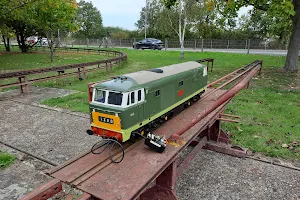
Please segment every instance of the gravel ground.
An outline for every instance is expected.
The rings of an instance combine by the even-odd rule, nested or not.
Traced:
[[[0,141],[7,143],[18,148],[29,152],[53,163],[59,164],[91,148],[91,144],[95,143],[95,137],[89,136],[85,132],[89,127],[89,116],[85,114],[71,112],[63,109],[54,108],[49,108],[39,104],[40,101],[47,98],[67,95],[75,91],[47,88],[31,88],[30,95],[19,95],[18,90],[16,90],[0,93],[0,108],[1,112],[0,119]],[[46,182],[49,178],[44,174],[44,170],[50,168],[51,166],[6,147],[1,144],[0,148],[8,151],[16,155],[18,159],[12,167],[0,171],[0,200],[6,200],[15,199],[27,193],[37,186]]]
[[[204,150],[202,150],[196,157],[192,163],[179,178],[177,182],[176,189],[178,197],[182,200],[217,199],[257,199],[300,200],[300,171],[293,170],[249,159],[243,159]]]
[[[90,148],[90,146],[96,142],[94,137],[90,137],[84,132],[89,126],[89,120],[87,115],[79,113],[75,113],[61,109],[56,108],[54,109],[39,105],[40,101],[47,98],[66,95],[73,92],[68,90],[41,88],[31,88],[30,95],[19,95],[17,91],[11,91],[0,94],[0,141],[6,142],[23,150],[28,151],[52,162],[61,163]],[[204,150],[197,155],[195,159],[189,167],[179,178],[177,182],[176,189],[178,197],[182,200],[203,199],[283,199],[300,200],[300,171],[293,170],[248,159],[242,159]],[[17,160],[14,165],[7,169],[0,171],[0,199],[6,200],[15,199],[27,193],[33,188],[48,181],[49,177],[44,174],[44,170],[51,168],[51,166],[14,150],[1,145],[0,148],[17,155]]]

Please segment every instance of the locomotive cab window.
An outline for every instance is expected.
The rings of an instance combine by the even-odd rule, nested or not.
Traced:
[[[143,102],[145,100],[145,96],[144,89],[138,89],[140,90],[136,90],[131,92],[126,93],[125,98],[126,99],[124,99],[126,103],[124,104],[127,106],[135,105],[135,104]]]
[[[97,89],[96,87],[94,94],[94,101],[101,103],[105,103],[106,97],[106,92],[105,90]]]
[[[179,85],[179,87],[183,86],[183,81],[180,81],[178,85]]]
[[[135,102],[135,95],[134,94],[136,93],[132,92],[131,93],[131,104],[134,104]]]
[[[140,90],[138,90],[138,102],[140,102],[142,98],[142,91]]]
[[[119,107],[122,103],[123,95],[122,93],[110,92],[109,91],[108,98],[108,104],[113,105],[119,105]]]
[[[160,96],[160,90],[156,90],[155,92],[155,96]]]
[[[124,97],[123,93],[115,91],[111,91],[95,88],[94,91],[93,96],[94,94],[93,101],[93,102],[103,104],[105,105],[120,106],[118,107],[122,106]]]

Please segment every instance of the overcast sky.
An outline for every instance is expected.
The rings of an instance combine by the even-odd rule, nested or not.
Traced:
[[[91,0],[94,6],[98,8],[98,10],[100,10],[102,17],[104,26],[119,26],[119,27],[131,30],[135,30],[136,28],[134,24],[136,23],[139,18],[141,9],[145,6],[146,2],[146,0]],[[239,13],[244,13],[249,9],[241,9],[243,10]]]
[[[140,12],[143,6],[145,6],[145,0],[92,0],[93,5],[99,9],[101,13],[103,21],[103,25],[106,26],[117,26],[131,30],[135,30],[136,28],[134,24],[136,23],[139,18]]]

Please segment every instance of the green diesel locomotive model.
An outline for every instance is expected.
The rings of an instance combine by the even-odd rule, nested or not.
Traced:
[[[86,131],[90,134],[95,134],[107,138],[112,138],[124,142],[134,137],[136,133],[143,135],[147,131],[156,124],[166,120],[183,107],[189,105],[191,102],[199,99],[201,94],[205,91],[207,83],[207,66],[192,61],[179,64],[136,72],[115,77],[110,81],[94,84],[93,89],[92,98],[90,102],[91,126],[91,130]]]

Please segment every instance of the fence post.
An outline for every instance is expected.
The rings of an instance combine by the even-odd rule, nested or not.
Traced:
[[[136,48],[136,38],[133,38],[134,48]]]
[[[251,53],[250,52],[250,38],[248,41],[248,47],[247,54]]]
[[[227,48],[228,50],[229,47],[229,41],[228,39]]]
[[[265,41],[265,51],[267,48],[267,41]]]
[[[198,48],[197,47],[197,40],[195,38],[194,45],[194,49]]]
[[[87,37],[87,48],[89,45],[89,39]]]
[[[211,50],[212,48],[212,39],[211,41]]]
[[[201,46],[201,51],[203,52],[204,51],[203,46],[204,48],[204,39],[202,37]]]
[[[168,45],[168,39],[165,39],[165,51],[167,51]]]
[[[122,45],[121,38],[120,40],[119,38],[119,42],[120,48]]]

